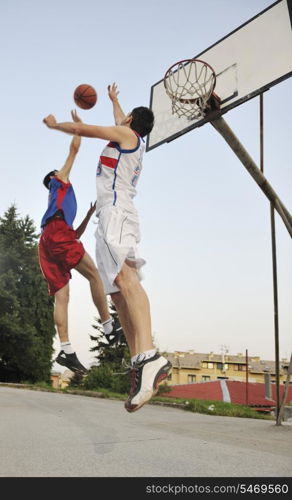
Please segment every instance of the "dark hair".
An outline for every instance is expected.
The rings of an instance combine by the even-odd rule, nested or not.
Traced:
[[[154,123],[154,115],[151,109],[142,106],[133,109],[131,113],[132,119],[133,117],[130,127],[135,131],[142,137],[143,137],[150,133],[153,127]]]
[[[43,182],[44,186],[48,189],[49,189],[49,183],[51,179],[52,176],[56,176],[55,175],[57,172],[57,170],[54,170],[50,172],[44,177]]]

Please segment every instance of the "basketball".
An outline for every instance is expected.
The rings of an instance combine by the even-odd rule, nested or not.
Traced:
[[[96,104],[97,100],[97,95],[96,91],[91,85],[85,84],[81,84],[75,89],[74,94],[74,101],[77,106],[83,109],[90,109]]]

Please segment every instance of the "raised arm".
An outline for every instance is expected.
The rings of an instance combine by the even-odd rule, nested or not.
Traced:
[[[81,137],[76,135],[74,135],[69,148],[69,153],[63,166],[58,172],[58,177],[62,180],[67,183],[69,180],[70,171],[71,171],[75,158],[79,150],[81,142]],[[82,123],[81,120],[77,114],[76,111],[71,111],[72,118],[75,124],[76,123]]]
[[[90,207],[85,217],[77,229],[76,228],[77,238],[79,239],[85,230],[91,217],[95,211],[96,207],[96,201],[93,205],[93,203],[90,204]]]
[[[121,107],[119,103],[118,96],[119,92],[116,85],[115,81],[112,85],[108,85],[108,95],[110,99],[112,102],[113,107],[113,111],[115,122],[116,125],[120,125],[122,122],[126,117],[126,116]]]
[[[132,116],[127,116],[123,122],[123,125],[107,127],[85,124],[81,122],[76,123],[74,122],[66,122],[58,123],[53,115],[49,115],[42,121],[50,128],[64,132],[69,134],[91,138],[97,138],[116,142],[120,145],[122,149],[133,149],[137,144],[137,138],[130,126],[132,120]]]

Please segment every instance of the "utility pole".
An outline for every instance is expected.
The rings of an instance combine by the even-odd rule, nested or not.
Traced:
[[[248,377],[248,367],[249,369],[248,360],[248,351],[246,348],[246,405],[247,407],[249,403],[248,386],[249,382]]]

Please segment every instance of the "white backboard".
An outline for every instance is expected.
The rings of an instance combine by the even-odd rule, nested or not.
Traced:
[[[267,8],[203,52],[193,57],[206,61],[215,69],[216,81],[215,93],[220,97],[222,114],[267,90],[271,87],[292,75],[292,0],[278,0]],[[172,140],[202,124],[202,119],[190,120],[184,117],[179,117],[172,113],[171,101],[165,91],[163,78],[151,87],[150,106],[155,116],[155,124],[152,131],[147,138],[147,151]],[[163,76],[168,68],[162,68]]]

